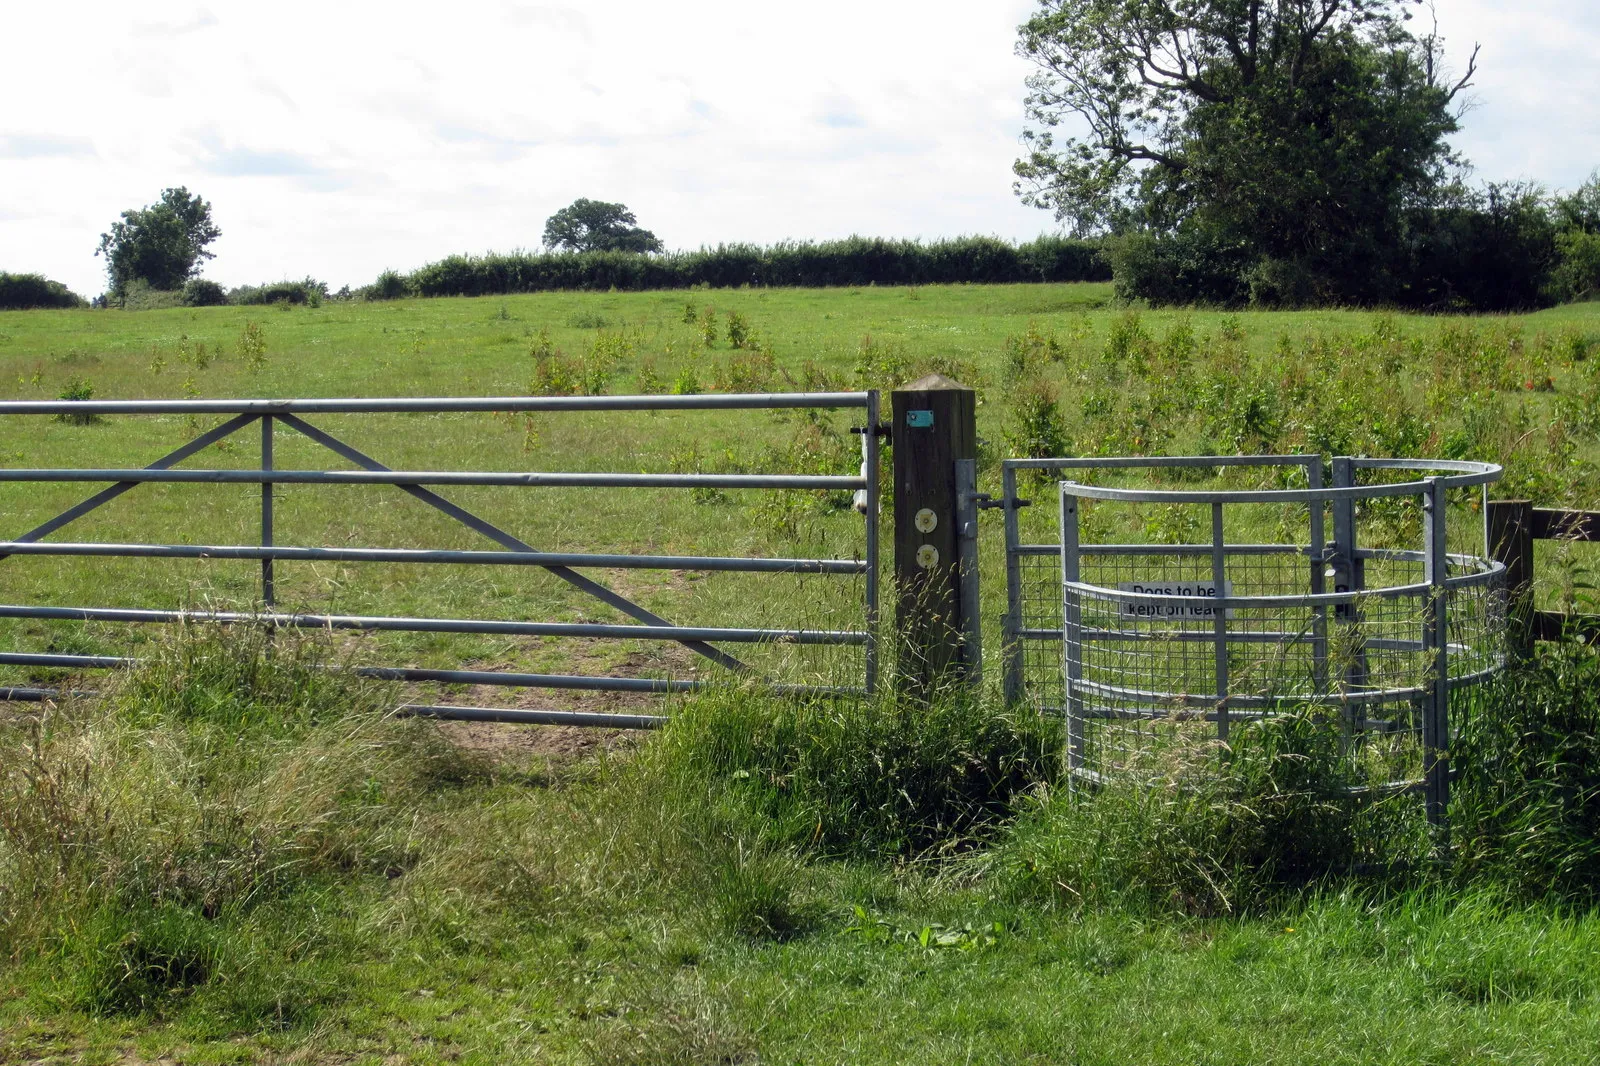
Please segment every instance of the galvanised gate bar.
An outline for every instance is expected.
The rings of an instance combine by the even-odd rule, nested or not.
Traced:
[[[760,679],[760,673],[720,645],[762,643],[861,647],[862,677],[859,686],[775,685],[777,691],[820,694],[875,691],[878,671],[878,434],[879,393],[873,392],[654,396],[0,402],[0,415],[84,418],[112,415],[227,416],[225,421],[140,469],[0,469],[0,483],[59,482],[111,483],[53,518],[0,543],[0,563],[12,556],[254,560],[260,563],[260,610],[159,610],[106,606],[0,604],[0,618],[129,623],[204,622],[340,630],[671,641],[740,676]],[[394,470],[306,419],[323,414],[398,414],[758,410],[860,410],[864,416],[861,475],[572,473]],[[858,558],[759,558],[545,552],[434,490],[457,487],[846,490],[858,493],[865,516],[862,550]],[[540,568],[635,621],[628,624],[302,613],[277,611],[276,566],[280,561],[457,564]],[[596,568],[823,575],[861,578],[864,589],[859,628],[835,629],[678,626],[579,570]],[[276,543],[273,488],[278,485],[391,485],[496,544],[498,551],[295,546]],[[45,541],[46,537],[142,484],[260,485],[260,535],[258,545],[216,545]],[[702,682],[690,680],[376,666],[360,670],[371,676],[401,681],[599,691],[661,693],[693,690]],[[661,724],[661,716],[412,704],[408,713],[453,719],[649,728]],[[187,469],[177,464],[254,425],[261,434],[257,469]],[[289,470],[274,465],[275,432],[291,430],[356,466],[358,470]],[[78,669],[121,668],[137,662],[129,657],[0,651],[0,665]],[[0,687],[0,699],[39,700],[57,695],[51,688]]]

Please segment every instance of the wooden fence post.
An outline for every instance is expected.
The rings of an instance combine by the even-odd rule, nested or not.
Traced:
[[[899,679],[903,691],[923,696],[955,667],[974,675],[963,635],[979,605],[964,603],[959,528],[961,504],[957,479],[957,461],[977,458],[974,391],[942,375],[931,374],[891,393],[895,576],[898,594],[897,624]],[[968,577],[965,598],[975,598],[976,582]]]
[[[1508,653],[1514,659],[1524,659],[1531,655],[1535,638],[1533,600],[1533,505],[1527,500],[1489,501],[1487,508],[1488,539],[1491,558],[1506,565],[1507,622]]]

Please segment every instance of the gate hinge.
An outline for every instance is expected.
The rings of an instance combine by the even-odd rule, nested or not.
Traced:
[[[869,432],[880,439],[892,441],[892,427],[890,422],[881,422],[873,426],[850,426],[850,433],[865,435]]]
[[[980,494],[977,498],[976,506],[981,509],[1006,508],[1019,509],[1033,505],[1031,500],[1018,498],[1009,502],[1003,499],[994,499],[988,494]]]

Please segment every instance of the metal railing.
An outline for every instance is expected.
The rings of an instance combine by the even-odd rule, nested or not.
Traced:
[[[0,618],[141,624],[199,622],[313,629],[671,641],[738,675],[761,679],[761,673],[719,645],[749,643],[852,646],[864,649],[860,686],[774,685],[776,691],[823,694],[876,691],[878,668],[878,522],[879,479],[878,392],[641,396],[70,401],[0,401],[0,416],[221,415],[228,419],[142,468],[0,469],[0,483],[111,483],[106,488],[0,545],[0,562],[11,556],[256,560],[260,563],[260,610],[148,610],[121,607],[0,604]],[[783,409],[860,410],[864,415],[861,475],[578,473],[395,470],[304,419],[317,414],[688,411]],[[864,542],[861,557],[849,559],[762,558],[550,552],[541,550],[427,486],[703,489],[852,490],[864,495]],[[371,562],[538,567],[635,621],[625,624],[302,613],[277,611],[276,564],[303,561]],[[864,579],[860,629],[753,628],[676,625],[579,570],[596,568],[851,576]],[[278,485],[390,485],[495,543],[497,550],[410,549],[279,545],[276,541],[273,488]],[[145,483],[260,485],[260,543],[203,545],[48,541],[44,538]],[[366,667],[363,674],[400,681],[648,693],[681,692],[701,687],[701,680],[610,677],[496,671]],[[408,713],[443,718],[646,728],[661,724],[661,716],[409,704]],[[258,469],[187,469],[177,464],[255,424],[261,431]],[[292,430],[354,465],[359,470],[289,470],[274,465],[274,440],[279,427]],[[0,652],[0,665],[62,668],[71,670],[124,668],[138,662],[130,657]],[[0,686],[0,699],[43,699],[56,694],[48,688]]]
[[[1449,552],[1446,513],[1450,491],[1482,493],[1502,472],[1494,464],[1335,457],[1327,486],[1320,455],[1293,456],[1024,460],[1006,464],[1005,493],[1014,502],[1017,469],[1047,470],[1060,477],[1057,544],[1025,545],[1008,524],[1007,688],[1018,697],[1066,718],[1069,769],[1074,778],[1099,783],[1117,774],[1164,774],[1183,761],[1226,749],[1232,723],[1274,717],[1288,707],[1318,706],[1338,716],[1352,763],[1376,789],[1421,792],[1430,824],[1443,825],[1448,794],[1452,696],[1492,677],[1503,666],[1503,607],[1498,592],[1506,567],[1491,560],[1482,540],[1483,516],[1464,508],[1472,552]],[[1254,466],[1303,470],[1304,488],[1279,475],[1276,487],[1194,486],[1194,469]],[[1386,500],[1418,519],[1394,547],[1358,543],[1358,518]],[[1144,470],[1133,485],[1090,483],[1085,473]],[[1264,533],[1278,542],[1254,543]]]
[[[1229,503],[1325,502],[1307,509],[1308,545],[1225,544],[1223,553],[1230,558],[1302,557],[1305,583],[1297,592],[1358,591],[1364,589],[1366,564],[1375,553],[1356,544],[1356,499],[1417,495],[1419,482],[1357,486],[1360,471],[1438,474],[1443,489],[1476,488],[1487,498],[1486,482],[1494,480],[1484,463],[1335,457],[1328,472],[1320,454],[1284,455],[1014,459],[1002,461],[1002,499],[1005,528],[1006,609],[1002,619],[1004,690],[1008,702],[1028,702],[1045,713],[1064,714],[1065,705],[1058,697],[1061,680],[1061,543],[1055,529],[1049,542],[1024,543],[1018,511],[1031,502],[1021,498],[1019,476],[1024,470],[1071,478],[1073,472],[1164,469],[1284,468],[1303,471],[1305,487],[1296,498],[1282,490],[1232,491],[1222,494]],[[1108,489],[1102,492],[1083,487],[1081,496],[1192,504],[1198,497],[1194,492],[1147,490],[1130,495],[1126,490]],[[1150,552],[1148,545],[1085,545],[1084,552],[1098,556],[1139,555]],[[1211,556],[1211,544],[1165,546],[1163,554]]]

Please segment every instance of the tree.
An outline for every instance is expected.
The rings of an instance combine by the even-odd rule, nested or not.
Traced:
[[[1600,169],[1596,169],[1575,192],[1556,198],[1554,205],[1557,224],[1564,230],[1574,230],[1589,234],[1600,234]]]
[[[1413,0],[1041,0],[1041,11],[1021,27],[1017,52],[1039,66],[1028,82],[1027,114],[1038,125],[1023,134],[1031,150],[1015,166],[1023,202],[1050,209],[1081,233],[1151,233],[1227,249],[1267,279],[1291,279],[1325,299],[1381,299],[1409,212],[1456,188],[1460,163],[1446,144],[1462,113],[1456,101],[1475,73],[1476,48],[1463,76],[1451,82],[1443,72],[1442,42],[1435,31],[1417,38],[1406,27]],[[1086,133],[1057,140],[1056,128],[1073,121]]]
[[[85,306],[85,301],[62,284],[38,274],[16,274],[0,272],[0,310],[23,310],[37,308],[67,308]]]
[[[123,295],[130,282],[139,281],[156,290],[177,290],[196,273],[202,260],[215,257],[206,247],[222,234],[211,219],[211,204],[181,187],[164,189],[158,202],[142,209],[125,211],[109,232],[102,234],[96,255],[105,255],[112,292]]]
[[[1550,295],[1559,300],[1593,299],[1600,293],[1600,170],[1596,170],[1576,192],[1556,198],[1554,205],[1554,222],[1561,229],[1557,235],[1558,261],[1551,278]]]
[[[546,222],[543,239],[547,248],[577,251],[617,251],[643,253],[661,252],[664,244],[651,232],[638,227],[636,216],[621,203],[609,203],[581,198],[551,216]]]

